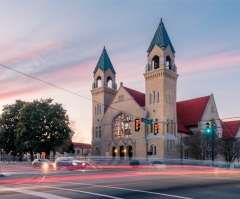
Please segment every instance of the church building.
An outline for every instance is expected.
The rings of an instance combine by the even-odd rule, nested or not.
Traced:
[[[117,88],[116,79],[116,73],[105,47],[104,48],[95,68],[93,72],[92,97],[92,145],[91,154],[94,156],[104,156],[118,158],[147,157],[147,155],[152,157],[169,158],[183,157],[188,159],[188,148],[186,147],[179,151],[175,146],[179,139],[186,138],[191,135],[194,130],[200,130],[204,129],[208,120],[214,120],[216,127],[218,136],[222,136],[221,120],[219,118],[214,98],[212,94],[211,95],[179,102],[176,102],[177,96],[177,80],[179,75],[175,61],[175,51],[164,25],[162,18],[147,51],[147,62],[143,76],[145,81],[145,94],[127,87],[121,83],[119,88]]]

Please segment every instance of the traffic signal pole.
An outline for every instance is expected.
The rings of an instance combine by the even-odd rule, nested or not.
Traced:
[[[214,152],[215,148],[215,124],[214,119],[211,120],[212,126],[212,165],[214,164],[214,160],[215,150]]]

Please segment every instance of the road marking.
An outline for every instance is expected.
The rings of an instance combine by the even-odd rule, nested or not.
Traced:
[[[49,189],[53,189],[65,191],[75,192],[87,194],[92,195],[99,196],[112,199],[124,199],[122,198],[116,197],[108,195],[95,193],[91,192],[82,191],[73,189],[69,189],[63,188],[54,187],[39,185],[25,184],[15,183],[19,185],[24,185],[31,186],[40,187]],[[57,197],[55,198],[48,198],[51,199],[68,199],[70,198]]]
[[[0,187],[0,191],[8,191],[21,193],[29,195],[32,195],[48,199],[71,199],[69,198],[63,197],[56,195],[45,193],[33,191],[24,189],[16,188],[12,188],[1,186]]]
[[[88,184],[84,183],[80,183],[64,182],[57,182],[55,183],[60,183],[75,184],[84,185],[96,187],[100,187],[114,189],[124,190],[136,192],[146,193],[151,194],[164,196],[177,198],[186,199],[194,199],[192,198],[184,197],[175,195],[160,193],[147,191],[132,189],[127,188],[115,187],[110,186],[98,185]]]

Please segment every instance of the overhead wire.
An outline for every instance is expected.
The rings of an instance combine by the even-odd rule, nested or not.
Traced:
[[[1,66],[13,71],[28,77],[41,82],[54,87],[64,91],[70,93],[74,95],[85,99],[95,103],[103,105],[105,107],[113,109],[117,111],[123,111],[118,109],[117,109],[113,107],[106,105],[103,104],[86,97],[77,93],[71,91],[62,87],[58,86],[54,84],[41,79],[28,74],[15,69],[0,63],[0,67]],[[229,120],[239,118],[239,122],[240,121],[240,117],[233,117],[229,118],[215,119],[213,120]],[[187,122],[200,122],[198,121],[182,121],[180,124]],[[132,114],[129,114],[134,117],[138,118],[140,117]],[[201,120],[201,122],[206,122],[210,120],[208,120]],[[126,99],[122,101],[132,100],[130,99]],[[171,122],[177,124],[180,122]],[[159,121],[158,123],[160,123]],[[220,128],[219,126],[218,128]]]

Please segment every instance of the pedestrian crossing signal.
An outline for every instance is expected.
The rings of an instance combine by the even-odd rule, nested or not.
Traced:
[[[140,129],[140,119],[135,119],[135,131],[139,131]]]
[[[159,131],[159,124],[158,123],[154,123],[154,135],[157,135]]]

